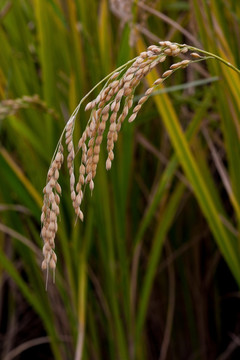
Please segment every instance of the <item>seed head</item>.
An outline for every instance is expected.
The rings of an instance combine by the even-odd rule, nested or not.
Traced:
[[[68,121],[64,129],[65,141],[65,145],[67,149],[67,165],[70,182],[70,194],[74,211],[78,218],[82,221],[84,217],[80,206],[81,206],[86,185],[88,185],[91,192],[94,190],[94,178],[95,178],[102,144],[103,140],[107,138],[107,150],[106,169],[109,170],[114,159],[114,147],[117,140],[123,123],[132,108],[128,122],[133,122],[136,118],[143,105],[151,95],[157,86],[161,83],[176,70],[188,66],[193,60],[183,60],[172,64],[168,70],[164,72],[161,78],[157,79],[151,87],[147,89],[133,109],[134,93],[141,80],[157,65],[165,61],[167,56],[178,56],[180,53],[185,54],[188,50],[188,46],[184,44],[180,45],[167,41],[160,41],[159,46],[155,45],[151,45],[135,59],[131,65],[126,64],[126,68],[122,67],[120,71],[114,72],[109,78],[103,89],[97,94],[96,98],[89,102],[85,107],[86,112],[91,110],[88,122],[78,142],[76,153],[73,136],[75,121],[79,107],[78,107]],[[44,200],[41,216],[41,221],[42,225],[41,234],[44,243],[43,250],[44,259],[42,263],[42,269],[51,269],[55,271],[57,259],[55,252],[55,240],[58,224],[60,197],[62,191],[59,181],[60,171],[64,160],[63,153],[63,147],[61,143],[62,136],[54,158],[48,171],[46,185],[43,190]],[[74,168],[76,155],[80,157],[80,163],[78,172],[78,176],[75,180],[75,172]],[[199,54],[193,52],[190,54],[192,58],[202,58]]]

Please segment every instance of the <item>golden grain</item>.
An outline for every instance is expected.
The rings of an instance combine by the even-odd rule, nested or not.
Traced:
[[[91,192],[94,190],[94,179],[96,174],[104,133],[106,130],[107,144],[107,150],[106,169],[109,170],[114,159],[114,145],[117,140],[123,123],[133,106],[134,93],[141,80],[157,65],[165,61],[167,56],[177,56],[181,53],[184,54],[188,51],[188,47],[184,45],[180,45],[166,41],[160,41],[159,46],[155,45],[151,45],[134,60],[132,64],[125,69],[120,71],[115,71],[110,77],[106,85],[99,93],[96,98],[89,102],[85,107],[85,111],[91,111],[88,123],[79,140],[76,155],[75,153],[73,137],[74,127],[76,115],[79,108],[74,113],[65,126],[65,142],[67,150],[67,164],[70,182],[70,194],[75,214],[83,221],[84,216],[81,207],[85,187],[87,183]],[[55,156],[48,171],[46,185],[43,190],[44,196],[41,218],[42,227],[41,234],[44,243],[42,269],[46,269],[50,268],[55,270],[57,259],[56,255],[54,251],[55,245],[55,238],[58,226],[57,224],[59,213],[60,196],[62,192],[61,186],[58,182],[60,170],[64,159],[63,154],[63,147],[60,143]],[[156,87],[160,84],[178,68],[183,68],[189,65],[190,60],[183,60],[171,65],[168,70],[163,73],[162,77],[158,79],[154,82],[153,86],[147,89],[134,108],[127,122],[133,122],[136,118],[143,105],[151,95]],[[75,157],[80,151],[81,161],[78,171],[78,178],[76,183],[74,168]],[[190,53],[192,58],[202,58],[196,53]]]

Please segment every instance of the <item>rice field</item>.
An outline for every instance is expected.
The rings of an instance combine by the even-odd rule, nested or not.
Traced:
[[[240,2],[232,0],[140,1],[98,0],[2,0],[0,4],[0,318],[0,358],[4,360],[31,358],[50,360],[146,360],[216,360],[239,359],[240,330],[239,309],[240,291],[240,36]]]

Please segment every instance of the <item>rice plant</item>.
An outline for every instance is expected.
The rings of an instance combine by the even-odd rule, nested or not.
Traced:
[[[81,101],[68,121],[61,136],[51,164],[48,172],[46,185],[43,190],[44,196],[44,202],[41,216],[42,228],[41,235],[44,242],[43,251],[44,259],[42,263],[42,269],[51,269],[55,270],[56,266],[57,258],[54,251],[55,245],[54,241],[58,226],[57,221],[59,214],[59,208],[61,191],[61,187],[58,182],[59,172],[64,160],[62,139],[65,133],[65,141],[68,153],[67,158],[67,165],[69,173],[70,183],[70,192],[73,207],[78,218],[83,221],[83,213],[81,209],[81,205],[86,185],[88,185],[91,192],[94,190],[94,179],[96,175],[99,159],[100,149],[103,139],[104,131],[108,126],[107,139],[107,150],[108,154],[106,162],[106,170],[110,170],[114,155],[114,144],[117,140],[122,124],[127,117],[133,105],[134,95],[136,89],[142,79],[155,67],[159,64],[165,61],[167,56],[174,57],[185,54],[192,49],[209,56],[202,56],[195,52],[191,52],[189,57],[195,60],[185,59],[181,61],[173,63],[167,71],[148,88],[133,109],[128,121],[130,123],[134,121],[143,105],[157,88],[161,84],[178,69],[182,69],[193,63],[210,59],[216,59],[233,69],[240,75],[240,71],[228,62],[216,55],[189,46],[173,43],[169,41],[160,41],[160,46],[152,45],[148,47],[147,51],[143,52],[136,58],[123,65],[103,80],[107,80],[107,82],[96,98],[86,105],[85,111],[91,110],[91,114],[86,127],[79,140],[76,152],[74,148],[73,134],[76,118],[82,103],[93,91],[99,84],[96,85]],[[78,180],[75,185],[74,163],[75,157],[81,151],[81,157]],[[237,271],[238,273],[238,265],[236,261]],[[214,224],[215,229],[213,228],[216,232],[216,224]]]
[[[240,133],[239,129],[240,107],[240,80],[239,75],[240,57],[239,36],[240,2],[233,0],[142,1],[72,0],[23,0],[19,1],[3,0],[0,4],[0,267],[0,358],[6,360],[17,358],[54,359],[164,360],[199,359],[220,360],[239,357],[239,301],[240,263],[239,248],[240,204]],[[44,204],[42,208],[42,191],[44,187]]]

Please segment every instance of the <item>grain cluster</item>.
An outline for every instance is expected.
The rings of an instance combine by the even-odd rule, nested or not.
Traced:
[[[76,109],[64,128],[65,142],[67,150],[67,164],[70,182],[70,191],[73,208],[77,217],[83,221],[83,214],[81,206],[85,189],[87,185],[92,193],[94,186],[94,181],[97,170],[102,142],[106,140],[107,150],[106,169],[110,170],[114,156],[114,146],[118,138],[124,120],[128,118],[128,122],[133,122],[136,118],[143,105],[153,93],[157,86],[158,86],[178,69],[186,67],[191,63],[204,58],[196,53],[191,53],[192,59],[190,60],[184,59],[174,63],[145,92],[134,107],[134,94],[137,87],[143,78],[157,65],[164,62],[167,57],[185,56],[188,51],[188,46],[176,44],[168,41],[160,41],[159,46],[155,45],[149,46],[145,52],[143,52],[131,62],[120,68],[109,77],[103,89],[99,92],[98,96],[86,105],[85,111],[89,113],[89,120],[86,127],[81,136],[75,150],[73,138],[74,126],[76,118],[80,105]],[[57,222],[59,214],[59,208],[61,188],[58,182],[59,172],[63,163],[63,136],[62,134],[57,148],[55,156],[48,171],[47,182],[43,191],[44,195],[44,200],[41,217],[42,227],[41,235],[44,242],[43,251],[44,259],[42,263],[42,269],[55,269],[57,258],[54,250],[55,246],[55,238],[57,230]],[[75,156],[80,156],[80,167],[75,172],[74,165]]]

